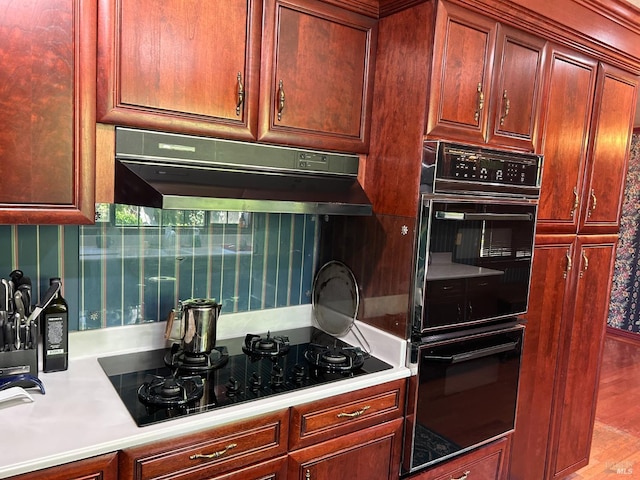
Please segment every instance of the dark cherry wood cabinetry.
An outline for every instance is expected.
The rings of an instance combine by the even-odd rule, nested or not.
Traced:
[[[489,143],[500,146],[507,146],[532,151],[537,149],[535,143],[540,101],[540,92],[545,41],[454,5],[442,1],[438,3],[435,25],[433,61],[426,136],[436,139],[446,138],[475,143]]]
[[[262,17],[262,1],[246,0],[179,2],[168,2],[153,0],[100,0],[99,8],[98,57],[98,121],[146,128],[225,136],[238,139],[254,139],[257,128],[261,23]]]
[[[50,468],[13,477],[12,480],[118,480],[118,468],[117,453],[115,452],[59,466]]]
[[[280,412],[210,430],[188,435],[175,439],[123,450],[119,454],[120,479],[149,479],[173,477],[188,478],[226,478],[221,476],[252,464],[281,457],[286,459],[288,431],[288,409]],[[282,468],[282,462],[275,461],[264,465],[256,466],[256,478],[262,478],[270,473],[275,479]]]
[[[504,437],[498,440],[448,462],[437,467],[410,477],[411,480],[508,480],[508,463],[510,443],[510,437]]]
[[[369,130],[368,126],[371,113],[372,85],[377,34],[377,20],[313,0],[299,0],[293,1],[277,0],[265,2],[264,27],[262,47],[260,118],[258,139],[275,143],[294,144],[333,150],[364,152],[368,150]]]
[[[95,96],[96,0],[39,0],[29,2],[3,2],[0,24],[0,107],[2,111],[2,127],[0,131],[0,170],[3,188],[0,193],[0,223],[35,224],[90,223],[94,221],[95,115]]]
[[[156,0],[100,0],[98,43],[98,122],[246,140],[252,140],[344,151],[365,152],[368,146],[377,21],[373,18],[315,0],[280,1],[236,0],[221,2],[164,2]]]

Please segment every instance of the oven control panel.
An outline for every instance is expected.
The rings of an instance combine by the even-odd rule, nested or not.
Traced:
[[[542,156],[530,153],[506,151],[444,142],[435,142],[427,141],[424,148],[421,184],[426,184],[432,188],[432,192],[437,192],[438,187],[443,190],[449,189],[474,193],[505,193],[511,190],[501,187],[514,187],[523,191],[529,190],[528,196],[537,196],[539,192],[542,169]]]

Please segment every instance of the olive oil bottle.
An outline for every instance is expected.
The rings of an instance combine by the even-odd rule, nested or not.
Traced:
[[[49,372],[61,371],[68,369],[68,307],[67,303],[58,290],[52,301],[44,310],[42,320],[43,352],[43,372]],[[60,277],[55,277],[50,279],[50,286],[56,282],[61,283]]]

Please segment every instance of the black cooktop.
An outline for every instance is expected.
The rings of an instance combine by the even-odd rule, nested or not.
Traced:
[[[99,358],[99,362],[138,426],[142,426],[251,401],[274,395],[282,395],[295,390],[306,388],[390,369],[390,365],[313,327],[303,328],[266,334],[272,338],[279,337],[287,340],[288,346],[282,354],[274,356],[261,356],[245,353],[247,337],[220,340],[213,355],[224,357],[216,368],[185,371],[167,366],[167,359],[174,356],[176,346],[172,349],[163,349]],[[170,378],[172,384],[183,381],[182,377],[187,377],[186,388],[196,399],[165,406],[156,406],[140,400],[139,390],[146,394],[160,378]],[[358,356],[353,369],[338,369],[330,367],[340,347],[346,347],[347,352],[356,352]],[[315,364],[313,352],[320,346],[329,347],[329,366]]]

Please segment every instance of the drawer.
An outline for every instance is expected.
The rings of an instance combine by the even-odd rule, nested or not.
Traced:
[[[510,436],[502,438],[483,447],[444,463],[436,467],[409,477],[409,480],[507,480],[507,465],[510,443]]]
[[[321,441],[350,433],[367,427],[402,417],[404,409],[406,380],[400,380],[297,406],[291,408],[289,449],[291,450],[307,446]]]
[[[288,409],[281,412],[192,434],[187,434],[178,438],[123,450],[120,455],[120,478],[141,480],[163,478],[207,478],[258,462],[284,455],[287,451]]]

